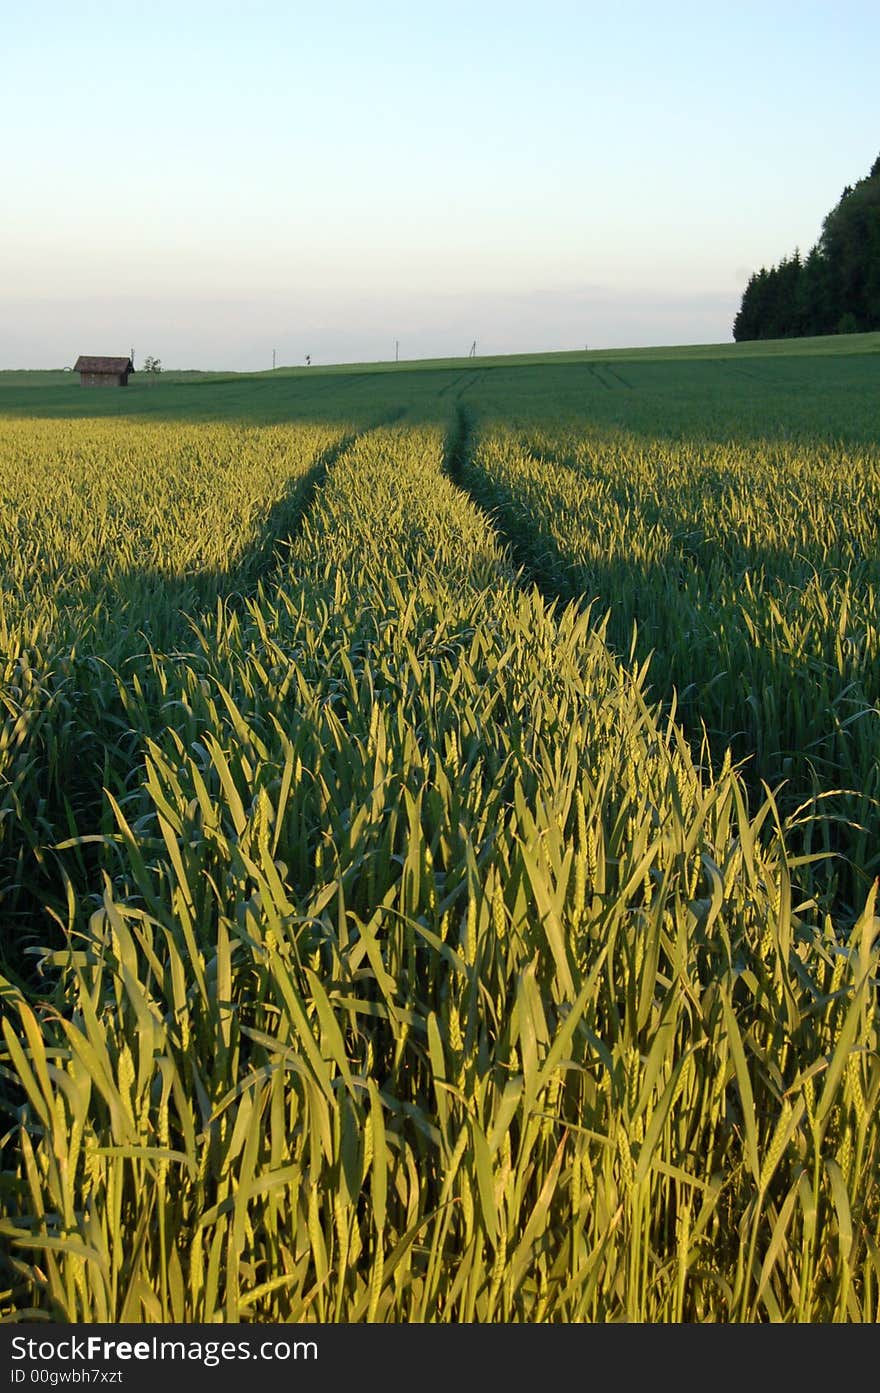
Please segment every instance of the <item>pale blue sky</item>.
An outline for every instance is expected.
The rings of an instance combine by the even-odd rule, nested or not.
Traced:
[[[444,3],[154,0],[144,3],[45,0],[33,9],[0,0],[2,153],[0,157],[0,368],[62,366],[81,352],[154,354],[168,367],[259,369],[287,363],[371,360],[414,357],[466,353],[474,338],[481,353],[730,340],[732,319],[749,271],[813,244],[844,185],[864,176],[880,151],[880,6],[876,0],[839,0],[835,3],[682,3],[450,0]]]

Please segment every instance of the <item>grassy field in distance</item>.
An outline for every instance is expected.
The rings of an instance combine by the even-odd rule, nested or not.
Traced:
[[[533,355],[283,368],[263,373],[166,372],[153,379],[136,373],[126,389],[82,389],[76,374],[61,372],[0,372],[0,414],[50,417],[117,416],[261,422],[344,420],[360,424],[403,414],[409,422],[444,423],[460,405],[482,417],[550,425],[559,420],[619,424],[649,436],[772,437],[796,435],[865,442],[878,439],[877,387],[880,376],[880,333],[818,339]]]
[[[722,357],[813,356],[848,356],[880,352],[880,331],[830,336],[706,344],[564,350],[536,353],[393,360],[305,365],[280,365],[275,369],[234,375],[225,370],[173,369],[160,374],[164,381],[209,380],[239,375],[256,376],[302,375],[316,376],[329,372],[344,374],[357,371],[394,372],[442,369],[481,369],[490,366],[539,366],[555,363],[595,362],[620,360],[637,361],[689,361]],[[67,369],[42,370],[0,369],[0,385],[33,387],[78,384],[78,376]]]

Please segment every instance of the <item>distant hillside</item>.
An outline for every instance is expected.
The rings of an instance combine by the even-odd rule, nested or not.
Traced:
[[[821,236],[805,260],[797,250],[776,266],[753,273],[745,289],[740,309],[734,319],[733,336],[738,341],[871,331],[880,328],[880,156],[864,179],[844,189],[839,202],[824,219]]]

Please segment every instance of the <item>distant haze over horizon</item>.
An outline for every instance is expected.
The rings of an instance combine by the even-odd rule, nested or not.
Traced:
[[[73,6],[50,0],[39,9],[4,14],[4,147],[0,238],[0,369],[66,367],[81,353],[154,355],[168,368],[251,370],[315,363],[422,358],[479,355],[732,341],[732,322],[750,272],[813,245],[844,186],[862,177],[880,150],[880,103],[873,65],[880,38],[880,8],[863,0],[822,4],[654,5],[638,0],[623,12],[595,3],[451,3],[432,7],[377,0],[375,6],[198,0],[111,11],[91,0]]]

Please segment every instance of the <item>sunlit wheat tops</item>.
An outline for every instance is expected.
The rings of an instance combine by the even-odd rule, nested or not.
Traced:
[[[650,659],[651,692],[668,700],[676,692],[679,717],[698,748],[703,725],[720,753],[731,743],[752,788],[784,782],[781,798],[787,811],[820,796],[824,821],[810,821],[805,850],[836,848],[847,857],[829,870],[830,892],[840,888],[856,911],[880,866],[874,835],[880,791],[880,663],[878,505],[880,498],[880,455],[875,447],[854,450],[831,444],[650,441],[616,430],[494,430],[484,437],[464,462],[460,478],[488,510],[544,593],[592,600],[610,609],[608,635],[619,651],[628,652],[635,632],[636,656]],[[844,818],[843,836],[827,821]],[[849,792],[829,800],[832,789]]]
[[[4,533],[0,845],[4,881],[2,1275],[7,1316],[72,1321],[876,1321],[880,1316],[878,933],[870,856],[855,832],[847,902],[815,874],[802,822],[822,814],[821,791],[875,772],[860,736],[874,712],[873,534],[857,517],[876,494],[876,459],[851,486],[833,453],[782,450],[771,481],[769,459],[670,448],[662,474],[626,440],[537,439],[470,427],[206,427],[83,422],[4,425],[2,493],[20,543]],[[813,752],[814,810],[794,816],[748,783],[726,750],[734,736],[782,758],[809,752],[816,702],[829,702],[841,719]],[[657,673],[628,633],[635,617],[657,653]],[[668,705],[667,683],[678,687],[689,725]],[[709,635],[729,654],[710,675]],[[827,522],[845,494],[852,525]],[[788,550],[802,554],[809,576],[786,569]]]

